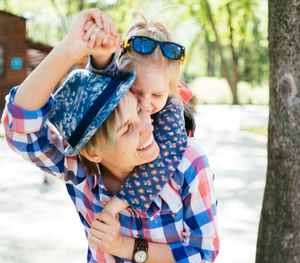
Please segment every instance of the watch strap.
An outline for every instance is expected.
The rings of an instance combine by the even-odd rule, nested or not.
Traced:
[[[138,238],[135,239],[133,254],[133,263],[136,263],[134,259],[134,256],[136,252],[142,250],[146,252],[147,254],[148,250],[148,241],[144,239]]]

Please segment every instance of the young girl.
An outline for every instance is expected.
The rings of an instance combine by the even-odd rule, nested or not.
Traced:
[[[192,114],[187,109],[185,112],[185,123],[183,116],[183,107],[179,100],[179,90],[190,97],[190,93],[184,93],[187,88],[181,83],[178,88],[180,65],[184,63],[186,53],[184,47],[171,41],[170,35],[166,28],[159,22],[149,21],[141,14],[140,15],[143,21],[135,23],[130,27],[127,33],[122,45],[118,63],[119,69],[124,72],[131,70],[135,71],[137,76],[131,91],[135,94],[139,101],[140,105],[150,113],[153,119],[153,123],[155,128],[155,138],[160,147],[160,154],[156,160],[151,163],[140,166],[134,170],[112,200],[108,203],[106,209],[115,214],[125,208],[128,204],[142,212],[146,212],[159,192],[174,172],[181,159],[183,153],[186,147],[187,136],[185,128],[185,124],[191,123],[188,134],[192,134],[195,128]],[[101,63],[102,58],[94,56],[88,66],[88,69],[99,74],[107,74],[107,70],[113,76],[119,74],[118,69],[115,64],[114,59],[105,72],[97,70],[95,67]],[[97,26],[89,24],[87,28],[86,38],[91,40],[90,43],[92,47],[96,42]],[[123,202],[116,198],[121,198]]]

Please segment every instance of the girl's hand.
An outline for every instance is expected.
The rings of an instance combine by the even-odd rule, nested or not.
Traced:
[[[89,21],[85,24],[84,29],[86,33],[83,38],[84,41],[88,41],[88,46],[91,50],[91,54],[93,57],[93,63],[96,68],[101,69],[105,68],[109,62],[112,54],[119,50],[120,46],[120,34],[117,33],[115,25],[109,15],[102,12],[101,19],[101,26],[97,25],[94,21]]]
[[[106,212],[113,216],[114,217],[118,217],[118,213],[127,208],[128,207],[128,203],[122,200],[115,196],[113,196],[109,201],[104,207],[104,208],[101,213]]]
[[[88,241],[93,243],[99,248],[103,251],[109,253],[109,254],[118,256],[124,246],[125,241],[125,237],[120,234],[120,224],[117,218],[104,211],[96,214],[89,233]]]

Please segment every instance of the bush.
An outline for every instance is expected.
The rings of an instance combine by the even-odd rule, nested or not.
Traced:
[[[198,103],[203,104],[232,104],[232,97],[230,88],[225,79],[213,77],[203,77],[195,79],[190,86],[193,92],[197,99]],[[269,93],[267,85],[263,85],[259,87],[251,87],[250,83],[244,82],[240,82],[238,85],[238,95],[240,104],[250,104],[267,105],[269,98]]]

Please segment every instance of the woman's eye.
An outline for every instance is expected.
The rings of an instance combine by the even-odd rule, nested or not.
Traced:
[[[151,96],[157,97],[161,97],[163,95],[161,94],[154,94]]]
[[[127,125],[123,133],[123,135],[127,135],[125,134],[129,133],[130,129],[131,129],[131,125]]]
[[[131,90],[132,93],[136,95],[140,95],[142,93],[140,92],[135,90]]]

